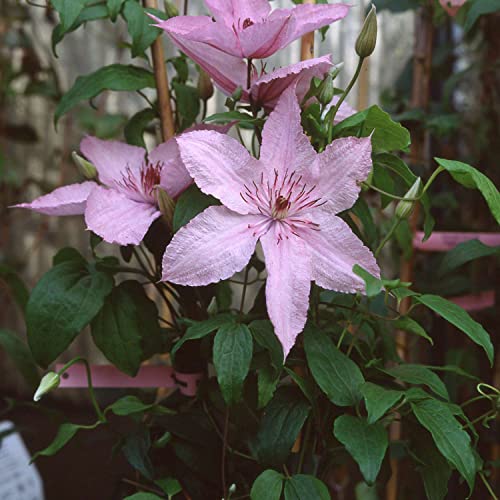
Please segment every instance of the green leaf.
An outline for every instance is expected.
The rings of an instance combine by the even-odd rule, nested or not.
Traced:
[[[170,478],[164,478],[154,481],[170,499],[177,494],[182,492],[182,487],[178,480],[174,478],[168,477]]]
[[[106,357],[110,361],[119,369],[130,376],[135,376],[142,362],[145,358],[151,341],[160,340],[161,332],[158,322],[158,311],[155,303],[146,296],[142,287],[137,281],[125,281],[115,288],[106,300],[103,308],[92,322],[91,328],[92,336],[96,345]]]
[[[367,271],[356,263],[353,267],[353,273],[357,275],[363,279],[365,283],[365,289],[367,297],[375,297],[380,293],[383,288],[383,282],[379,279],[372,275]]]
[[[468,483],[471,492],[473,491],[475,475],[477,467],[470,437],[462,428],[459,422],[457,421],[448,405],[437,400],[428,398],[412,401],[410,403],[415,416],[422,426],[430,432],[437,447],[443,456],[455,467]]]
[[[444,399],[449,400],[448,392],[445,385],[439,377],[429,369],[421,365],[411,364],[401,364],[384,372],[394,377],[408,383],[427,386],[435,393]]]
[[[41,365],[45,367],[55,360],[71,343],[84,327],[93,319],[103,306],[105,299],[111,291],[113,286],[113,280],[108,274],[90,269],[89,271],[81,262],[73,261],[68,261],[57,265],[47,272],[37,284],[33,290],[26,308],[26,317],[27,331],[30,348],[36,361]]]
[[[124,500],[161,500],[162,498],[152,493],[146,492],[140,492],[134,494],[130,496],[125,497]]]
[[[331,500],[331,497],[325,484],[315,477],[307,475],[298,474],[286,479],[284,494],[285,500]]]
[[[283,487],[284,476],[281,474],[271,469],[268,469],[261,473],[255,480],[252,486],[250,494],[251,500],[278,500],[280,499]]]
[[[430,342],[431,345],[435,344],[433,340],[418,322],[408,316],[404,316],[399,319],[391,322],[391,323],[395,329],[403,330],[403,331],[420,336]]]
[[[315,328],[308,326],[304,333],[304,344],[308,363],[312,374],[318,385],[333,403],[339,406],[351,406],[357,404],[360,400],[362,396],[361,387],[364,382],[363,376],[357,365],[337,348],[326,334]]]
[[[147,411],[152,408],[155,404],[145,404],[135,396],[129,395],[121,398],[108,407],[105,412],[112,411],[115,415],[122,416],[127,416]]]
[[[247,113],[236,111],[230,111],[228,112],[218,113],[211,115],[202,120],[206,123],[219,124],[228,124],[236,121],[240,124],[248,124],[253,125],[259,122],[260,120]]]
[[[237,403],[241,398],[244,381],[248,373],[252,356],[253,345],[251,333],[246,325],[235,323],[221,326],[215,337],[213,348],[213,360],[219,385],[226,404],[231,405]]]
[[[419,302],[423,304],[438,314],[446,320],[455,326],[464,333],[474,342],[482,347],[487,355],[491,365],[493,364],[494,353],[494,349],[488,332],[467,313],[467,312],[457,305],[439,296],[433,295],[423,295],[414,298]]]
[[[310,411],[310,406],[299,390],[293,387],[281,387],[276,392],[272,400],[267,406],[257,434],[252,444],[259,461],[263,464],[280,467],[285,462],[296,439]]]
[[[230,314],[220,314],[206,320],[195,322],[190,325],[183,336],[173,347],[171,351],[173,357],[186,341],[200,339],[214,332],[224,325],[235,323],[235,316]]]
[[[442,276],[450,272],[467,263],[480,258],[496,255],[500,255],[500,247],[494,247],[488,246],[476,239],[473,239],[459,244],[454,248],[445,254],[438,269],[438,275]]]
[[[124,134],[126,142],[129,144],[145,148],[146,146],[143,136],[146,128],[156,116],[156,112],[151,108],[146,108],[133,115],[124,127]]]
[[[117,17],[121,10],[123,5],[125,2],[125,0],[107,0],[106,4],[111,21],[115,22],[117,18]]]
[[[350,454],[358,464],[365,481],[370,485],[375,482],[388,446],[388,440],[387,431],[381,423],[370,424],[363,418],[346,415],[341,415],[334,420],[334,435],[346,448]]]
[[[368,424],[373,424],[383,416],[384,416],[387,411],[398,403],[404,395],[404,391],[402,391],[387,389],[381,386],[368,382],[367,382],[361,387],[361,391],[365,400],[365,403],[368,414],[367,420]]]
[[[471,2],[471,6],[467,13],[465,21],[464,30],[465,33],[469,32],[478,20],[480,16],[496,12],[500,10],[500,0],[476,0],[473,2]]]
[[[278,369],[282,367],[284,362],[284,357],[282,347],[274,332],[274,328],[271,322],[267,320],[256,320],[249,324],[249,328],[256,342],[262,347],[268,350],[273,366]]]
[[[55,112],[54,120],[56,125],[61,117],[80,102],[86,100],[91,99],[106,90],[123,91],[133,91],[145,88],[155,88],[155,82],[154,75],[148,70],[139,67],[128,65],[115,64],[103,67],[92,73],[87,75],[78,77],[70,90],[63,96],[58,105]]]
[[[193,184],[178,198],[174,211],[173,222],[173,230],[176,232],[196,216],[210,206],[220,203],[214,197],[202,193],[197,186]]]
[[[126,435],[122,448],[122,451],[130,465],[148,479],[152,480],[154,473],[153,465],[149,457],[149,453],[151,445],[149,430],[145,428],[141,428],[138,432]]]
[[[7,285],[11,292],[13,298],[24,313],[29,297],[29,291],[24,283],[15,271],[8,266],[4,265],[0,265],[0,281],[2,281]]]
[[[124,17],[127,22],[127,28],[129,33],[132,38],[132,45],[131,52],[132,58],[143,55],[146,49],[150,47],[151,45],[161,33],[161,29],[152,26],[152,20],[148,17],[144,8],[135,0],[127,0],[124,6],[123,13]]]
[[[197,88],[174,81],[173,80],[172,85],[174,90],[177,103],[177,109],[181,118],[180,132],[193,125],[200,111],[200,100],[199,93]]]
[[[35,461],[39,456],[53,456],[63,448],[76,434],[82,427],[82,426],[69,423],[63,423],[59,428],[55,438],[50,445],[46,448],[38,452],[31,458],[31,462]]]
[[[379,164],[375,163],[373,166],[373,173],[372,182],[374,186],[386,192],[391,193],[395,193],[395,183],[388,170]],[[387,195],[381,194],[381,206],[383,210],[394,200]]]
[[[73,262],[78,265],[82,266],[86,266],[87,262],[80,252],[74,248],[70,247],[65,247],[60,249],[53,258],[52,263],[53,266],[56,266],[65,262]]]
[[[81,12],[85,6],[87,0],[50,0],[53,7],[59,13],[61,25],[64,32],[68,31],[76,20]]]
[[[0,329],[0,348],[3,349],[14,363],[26,381],[32,388],[36,388],[40,381],[39,373],[34,360],[30,351],[24,342],[20,339],[18,335],[8,330]]]
[[[467,164],[457,161],[438,158],[435,158],[436,162],[442,167],[450,173],[454,180],[467,188],[474,189],[478,189],[481,193],[486,201],[492,214],[500,225],[500,194],[498,190],[491,180],[477,169]]]
[[[315,397],[314,384],[311,378],[302,377],[292,370],[285,366],[284,369],[292,379],[312,405],[314,406],[315,402]]]
[[[272,398],[280,378],[280,373],[281,371],[269,365],[265,366],[257,370],[258,384],[258,408],[264,408]]]
[[[373,131],[372,142],[373,153],[376,153],[407,149],[411,141],[409,131],[400,124],[392,120],[390,116],[379,107],[375,105],[365,110],[359,112],[343,121],[335,126],[333,132],[335,137],[343,137],[351,135],[356,131],[358,136],[363,137],[369,136]]]

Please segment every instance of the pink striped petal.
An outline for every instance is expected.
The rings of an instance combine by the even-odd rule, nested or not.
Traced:
[[[87,199],[91,192],[98,184],[88,181],[78,184],[73,184],[58,188],[46,195],[41,196],[30,203],[24,203],[12,206],[12,208],[26,208],[42,214],[60,216],[79,215],[84,213]]]
[[[95,137],[87,136],[80,142],[80,150],[89,161],[94,164],[98,172],[100,182],[106,185],[111,186],[123,181],[123,177],[128,167],[132,172],[138,173],[144,161],[146,152],[143,148],[116,141],[112,141],[102,140]]]
[[[360,138],[348,137],[334,140],[318,157],[319,165],[318,177],[316,183],[322,194],[323,198],[331,200],[337,213],[352,207],[358,197],[360,190],[359,183],[367,178],[372,168],[371,150],[371,137]]]
[[[241,195],[245,190],[245,185],[252,187],[252,180],[257,180],[260,176],[261,167],[259,161],[252,157],[244,147],[236,140],[226,135],[213,131],[197,131],[184,134],[177,138],[182,159],[187,170],[203,193],[215,196],[225,205],[232,210],[241,214],[247,214],[251,212],[251,208],[243,199]]]
[[[353,265],[358,264],[375,276],[380,277],[380,269],[372,253],[355,235],[346,223],[335,215],[336,208],[330,203],[311,211],[312,220],[319,225],[319,231],[310,231],[305,241],[311,254],[312,266],[312,277],[318,285],[324,288],[344,293],[364,292],[365,288],[364,281],[352,272]]]
[[[178,231],[167,248],[163,258],[163,271],[162,280],[184,285],[195,286],[202,286],[229,278],[235,273],[243,269],[252,256],[259,235],[252,227],[262,222],[262,217],[253,215],[240,215],[223,206],[211,206]]]
[[[294,345],[296,338],[305,326],[309,304],[309,299],[311,276],[311,263],[310,252],[302,239],[291,235],[278,241],[279,224],[274,224],[270,231],[261,237],[261,242],[265,257],[266,267],[268,274],[266,285],[266,298],[268,314],[273,324],[276,334],[282,345],[285,358]]]
[[[239,21],[241,23],[246,19],[250,19],[255,22],[267,17],[271,9],[271,6],[268,0],[204,0],[207,6],[218,21],[223,22],[231,29],[233,25],[238,26]]]
[[[154,205],[135,201],[128,198],[123,194],[115,190],[98,186],[93,190],[88,199],[85,214],[85,220],[88,228],[108,242],[123,245],[137,245],[141,242],[150,226],[161,214]]]

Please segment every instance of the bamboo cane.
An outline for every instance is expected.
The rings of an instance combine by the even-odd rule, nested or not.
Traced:
[[[314,57],[314,31],[309,33],[308,33],[301,38],[301,61],[310,59]],[[303,3],[306,4],[315,4],[316,0],[304,0]]]

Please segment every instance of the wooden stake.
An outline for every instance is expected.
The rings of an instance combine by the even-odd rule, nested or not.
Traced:
[[[301,61],[312,59],[314,56],[314,31],[304,35],[301,39]],[[306,4],[315,4],[316,0],[304,0],[303,3]]]
[[[168,77],[163,47],[161,37],[158,37],[153,43],[152,47],[153,65],[156,83],[159,107],[162,136],[164,141],[168,140],[175,135],[175,128],[171,105]],[[145,6],[149,8],[158,9],[158,4],[157,0],[144,0]]]

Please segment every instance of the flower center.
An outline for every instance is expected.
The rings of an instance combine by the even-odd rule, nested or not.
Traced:
[[[289,199],[281,195],[275,200],[272,210],[272,217],[276,219],[284,219],[287,217],[289,208],[290,208],[290,203]]]
[[[137,199],[139,202],[144,200],[155,203],[154,191],[155,187],[160,183],[161,172],[163,165],[160,161],[154,165],[147,160],[145,160],[138,171],[133,171],[128,165],[122,173],[122,180],[116,183],[119,188],[127,193],[132,199]]]
[[[254,23],[250,18],[246,18],[243,22],[242,29],[243,27],[243,30],[253,25]]]

